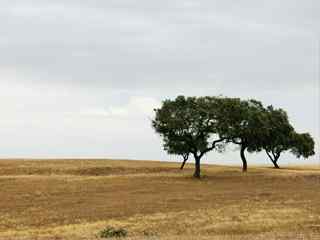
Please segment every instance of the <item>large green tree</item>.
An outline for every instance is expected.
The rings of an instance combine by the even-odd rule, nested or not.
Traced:
[[[178,96],[176,99],[163,101],[162,106],[155,110],[155,117],[151,124],[155,130],[162,138],[164,142],[164,149],[170,154],[175,154],[184,156],[184,163],[189,155],[193,155],[195,162],[195,166],[194,177],[200,178],[200,163],[201,159],[205,154],[214,149],[222,150],[224,145],[225,138],[221,138],[218,133],[219,123],[218,114],[219,110],[218,98],[212,97],[190,97]]]
[[[219,134],[221,138],[226,138],[228,142],[238,145],[240,148],[240,155],[243,165],[243,171],[246,172],[247,170],[247,162],[245,154],[246,151],[251,152],[257,152],[261,150],[262,146],[262,142],[265,132],[265,127],[266,115],[265,110],[261,102],[252,99],[250,100],[242,100],[238,98],[225,98],[221,103],[222,109],[220,113],[224,119],[219,129]]]

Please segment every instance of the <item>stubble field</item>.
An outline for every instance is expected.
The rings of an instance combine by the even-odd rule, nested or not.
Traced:
[[[193,165],[186,165],[186,169],[180,172],[178,163],[164,163],[148,161],[102,160],[0,160],[0,240],[21,239],[57,239],[98,239],[97,234],[107,226],[120,227],[128,231],[128,239],[256,239],[320,239],[320,167],[298,167],[277,170],[263,167],[249,167],[249,173],[242,173],[240,167],[232,167],[208,165],[202,165],[203,178],[199,181],[192,178]]]

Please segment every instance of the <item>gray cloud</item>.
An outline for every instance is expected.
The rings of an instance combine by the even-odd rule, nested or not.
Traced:
[[[109,154],[147,158],[166,158],[159,149],[159,142],[152,131],[145,110],[137,111],[139,104],[147,99],[146,106],[150,108],[162,99],[182,94],[194,95],[217,94],[257,98],[287,109],[298,129],[311,131],[318,139],[319,127],[318,99],[320,23],[320,3],[314,0],[304,1],[255,1],[251,0],[241,1],[178,0],[174,1],[131,1],[127,0],[107,1],[88,1],[8,0],[2,2],[0,13],[0,86],[4,101],[0,105],[8,114],[2,121],[2,126],[11,127],[2,133],[13,141],[2,147],[4,155],[14,155],[16,146],[21,146],[21,154],[37,155],[37,151],[23,142],[15,143],[15,137],[29,136],[31,132],[44,134],[43,138],[52,140],[44,154],[60,155],[55,145],[60,135],[50,136],[52,128],[59,129],[61,136],[70,135],[75,141],[68,141],[67,147],[60,149],[61,155],[68,155],[68,149],[75,154],[82,143],[85,149],[86,137],[97,143],[97,147],[88,146],[87,155]],[[153,135],[153,149],[146,153],[136,144],[128,144],[128,153],[119,153],[119,146],[114,144],[104,152],[103,144],[116,134],[99,137],[98,129],[119,127],[117,121],[118,117],[109,113],[124,113],[127,125],[134,118],[136,128],[147,129],[139,137],[148,144]],[[73,124],[81,126],[83,137],[77,139],[79,129],[66,124],[71,118]],[[107,127],[104,118],[113,119]],[[45,130],[40,130],[39,125],[44,125]],[[117,137],[125,138],[124,132]],[[137,132],[131,132],[134,139]],[[26,130],[28,125],[32,131]]]

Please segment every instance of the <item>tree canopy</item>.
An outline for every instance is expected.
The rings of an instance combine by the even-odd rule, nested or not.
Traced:
[[[289,150],[292,146],[292,140],[295,133],[294,129],[289,122],[287,114],[283,109],[276,109],[272,106],[268,106],[266,110],[267,118],[265,122],[266,128],[262,144],[263,148],[273,164],[274,164],[275,168],[280,168],[277,162],[282,152]]]
[[[290,123],[286,111],[282,109],[276,109],[272,106],[268,106],[266,110],[267,116],[265,123],[265,128],[262,140],[262,147],[265,151],[267,155],[274,165],[275,168],[279,168],[278,161],[282,153],[286,151],[289,151],[294,154],[298,158],[302,156],[306,158],[315,154],[314,151],[314,141],[311,136],[307,133],[300,134],[296,132],[294,128]]]
[[[261,102],[253,99],[247,100],[242,100],[239,98],[217,97],[189,97],[179,96],[173,100],[168,99],[163,101],[162,106],[155,110],[155,117],[152,121],[152,125],[156,132],[162,137],[164,150],[170,154],[181,155],[184,160],[180,169],[182,169],[189,156],[193,155],[195,162],[195,168],[194,177],[200,178],[200,161],[205,154],[213,150],[220,152],[224,151],[226,144],[232,143],[240,146],[240,155],[243,165],[243,171],[247,171],[247,163],[245,152],[259,152],[264,150],[276,168],[279,168],[277,162],[282,152],[290,150],[295,156],[300,157],[302,156],[306,158],[314,154],[314,142],[310,134],[306,133],[301,134],[297,133],[289,122],[287,113],[282,109],[276,109],[272,106],[264,107]]]
[[[294,133],[292,137],[292,141],[291,152],[292,153],[297,157],[299,158],[302,157],[307,158],[315,154],[314,148],[315,144],[314,140],[313,139],[309,133],[304,133],[298,134],[300,133]]]
[[[217,118],[218,114],[215,113],[218,108],[213,108],[213,106],[217,105],[216,98],[212,97],[189,97],[179,96],[174,100],[167,100],[163,101],[162,107],[158,109],[155,109],[156,116],[152,123],[154,130],[162,136],[164,143],[164,149],[170,154],[175,154],[185,156],[193,155],[195,160],[195,168],[194,177],[200,178],[200,159],[208,152],[217,148],[222,149],[223,143],[225,139],[220,137],[218,133],[218,123],[220,122]]]
[[[245,155],[245,151],[253,152],[261,150],[261,144],[265,130],[264,129],[264,122],[266,117],[265,112],[263,106],[261,102],[255,100],[251,100],[245,101],[240,99],[234,98],[225,98],[221,100],[222,111],[221,109],[221,123],[222,127],[220,129],[219,135],[228,140],[226,141],[240,146],[240,153],[241,159],[243,163],[243,171],[247,171],[247,161]]]

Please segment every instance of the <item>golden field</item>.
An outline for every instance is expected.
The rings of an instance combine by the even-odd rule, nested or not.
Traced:
[[[192,178],[193,165],[186,165],[186,169],[181,172],[179,163],[165,163],[149,161],[103,160],[0,160],[0,240],[20,239],[57,240],[98,239],[97,234],[107,226],[122,227],[128,231],[128,239],[187,239],[320,239],[320,167],[297,167],[278,170],[264,167],[251,167],[247,173],[242,173],[240,167],[232,167],[209,165],[202,165],[203,179],[197,180]]]

